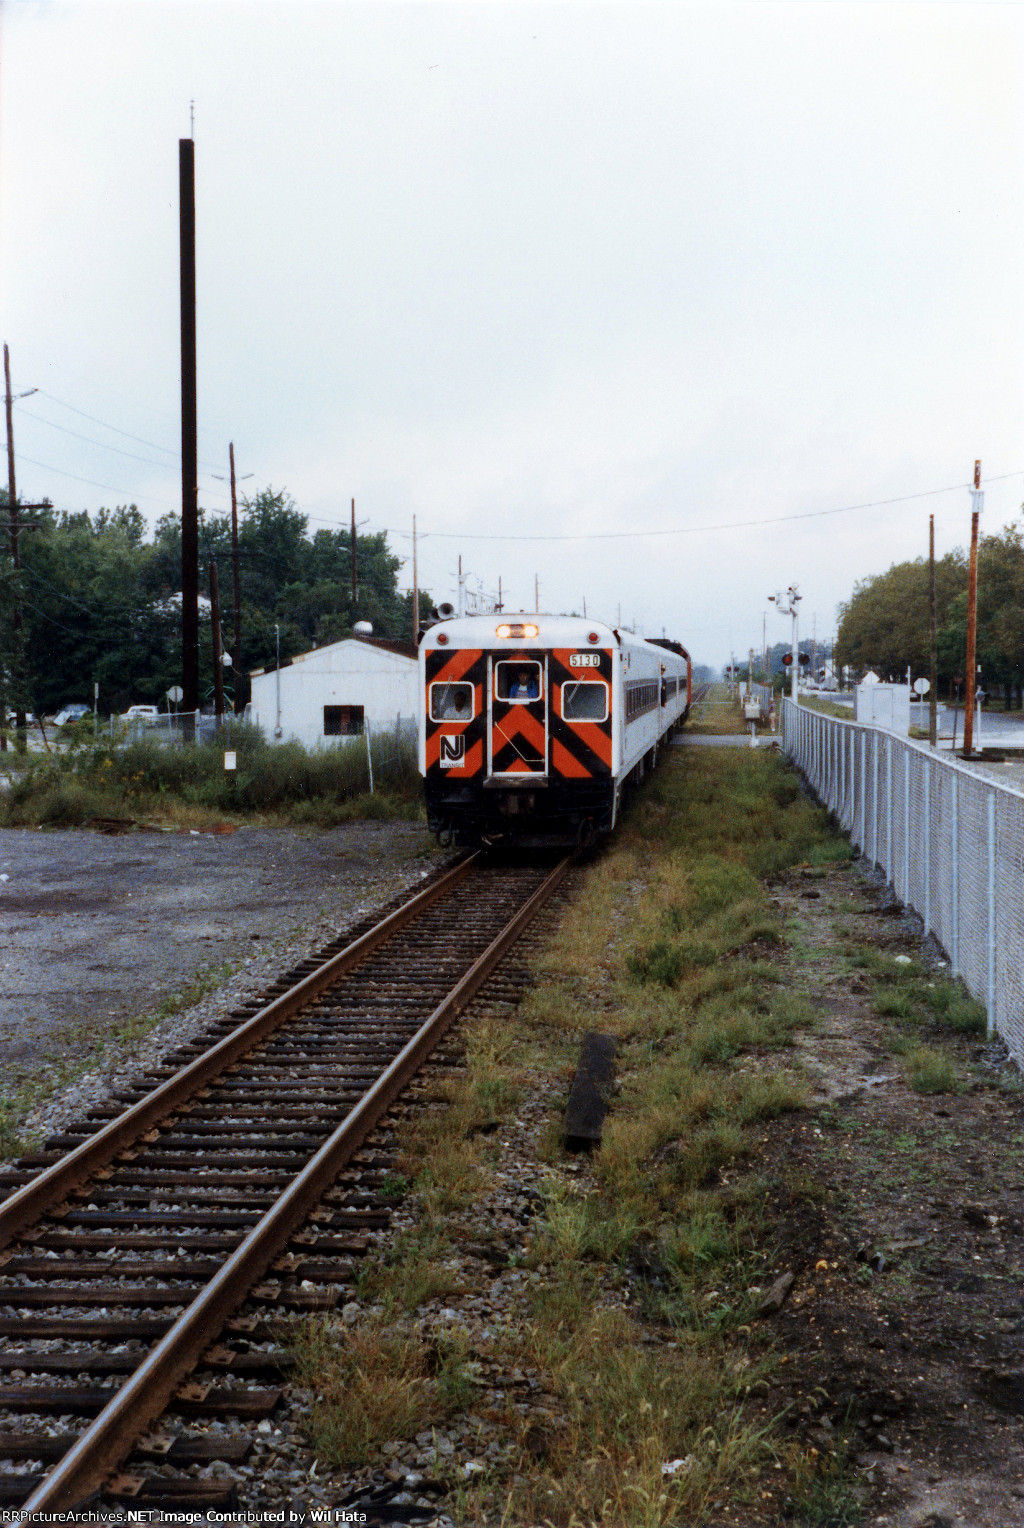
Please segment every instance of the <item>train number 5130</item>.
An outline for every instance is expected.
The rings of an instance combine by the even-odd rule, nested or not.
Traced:
[[[600,655],[595,652],[578,652],[570,655],[568,665],[572,668],[591,668],[600,666]]]

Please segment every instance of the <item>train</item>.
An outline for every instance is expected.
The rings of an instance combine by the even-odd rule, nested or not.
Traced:
[[[683,645],[667,639],[644,639],[599,622],[573,616],[518,613],[456,615],[450,606],[440,606],[437,620],[422,631],[418,646],[420,688],[419,769],[423,778],[428,826],[442,845],[588,846],[614,829],[626,790],[654,766],[661,745],[689,713],[692,696],[692,661]]]

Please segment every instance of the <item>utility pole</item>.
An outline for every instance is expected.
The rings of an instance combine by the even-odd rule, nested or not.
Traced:
[[[416,518],[414,514],[412,535],[413,551],[413,567],[412,634],[414,647],[418,648],[419,632],[419,598],[418,579]]]
[[[357,596],[356,528],[354,496],[351,501],[350,557],[351,585],[351,595],[353,614],[353,620],[356,614]]]
[[[462,564],[462,558],[459,554],[458,561],[458,583],[457,612],[460,619],[465,613],[465,597],[464,582]],[[500,600],[500,577],[499,579],[499,602]]]
[[[929,727],[929,743],[934,750],[937,746],[937,634],[936,609],[935,540],[934,514],[929,517],[930,522],[929,533]]]
[[[501,575],[499,575],[498,584],[498,614],[503,611],[502,579]]]
[[[214,671],[215,714],[219,728],[224,712],[223,660],[220,623],[220,606],[218,572],[216,559],[210,558],[209,571],[211,609],[212,647]]]
[[[972,521],[968,592],[967,647],[965,673],[965,701],[963,758],[970,758],[973,752],[974,714],[976,687],[976,622],[977,600],[977,571],[979,524],[979,516],[983,498],[980,488],[981,462],[977,459],[974,465],[974,488],[972,494]]]
[[[13,640],[12,667],[18,682],[15,695],[15,723],[19,752],[26,749],[26,716],[20,682],[23,678],[22,621],[20,594],[20,550],[19,541],[20,525],[16,483],[13,435],[13,401],[8,344],[4,343],[5,412],[7,437],[9,533],[13,572],[13,591],[11,625]],[[6,723],[7,700],[6,685],[0,672],[0,751],[7,750]],[[38,390],[34,388],[20,394],[18,398],[29,396]]]
[[[182,450],[182,670],[183,710],[194,714],[199,708],[198,535],[197,393],[196,386],[195,192],[193,140],[179,139],[179,207]]]
[[[235,462],[233,443],[229,444],[231,510],[233,605],[233,645],[232,658],[234,689],[234,710],[236,715],[241,715],[243,707],[243,700],[241,692],[241,613],[240,558],[237,511]]]

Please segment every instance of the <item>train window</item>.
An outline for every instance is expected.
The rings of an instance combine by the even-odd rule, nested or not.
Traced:
[[[474,713],[474,685],[470,682],[438,681],[430,685],[430,719],[435,722],[452,721],[469,721]]]
[[[498,661],[495,666],[495,694],[498,699],[508,701],[529,701],[539,699],[541,692],[541,666],[538,662],[526,660]]]
[[[364,707],[355,705],[337,705],[323,707],[323,731],[325,737],[338,736],[358,736],[364,732]]]
[[[562,684],[562,716],[567,721],[590,721],[603,722],[607,717],[608,686],[602,682],[585,682],[575,681]]]

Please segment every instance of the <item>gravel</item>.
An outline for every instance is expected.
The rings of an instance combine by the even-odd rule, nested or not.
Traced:
[[[138,833],[110,838],[86,831],[0,830],[0,919],[5,930],[0,965],[0,1043],[10,1084],[42,1088],[48,1096],[27,1119],[27,1130],[54,1130],[132,1079],[364,915],[429,875],[439,858],[422,826],[403,823],[355,823],[317,834],[290,829],[244,828],[233,834]],[[140,1043],[128,1044],[116,1033],[126,1022],[153,1015],[196,979],[215,988],[201,1002],[159,1019]],[[74,1079],[51,1097],[53,1080]]]

